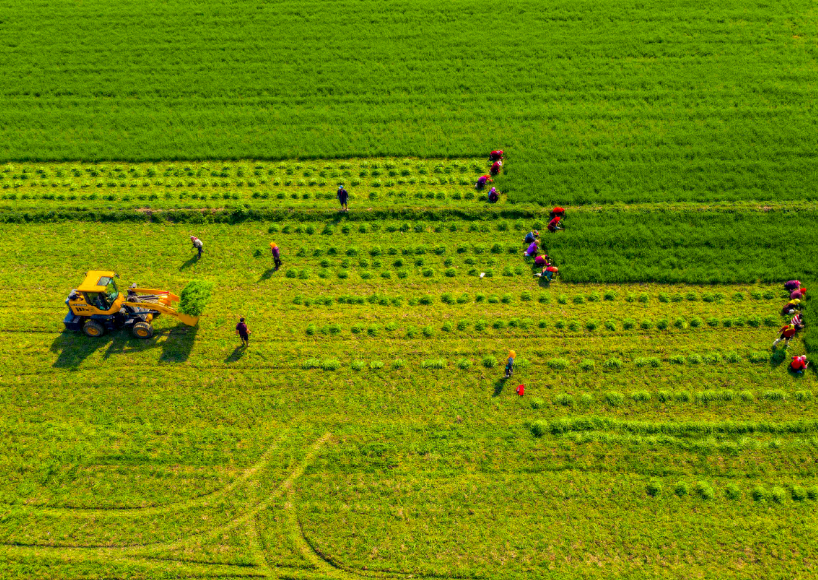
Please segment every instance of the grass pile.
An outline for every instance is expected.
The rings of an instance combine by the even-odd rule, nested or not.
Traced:
[[[184,288],[180,296],[180,300],[179,311],[185,314],[195,316],[200,316],[203,312],[210,298],[213,284],[210,282],[199,280],[192,280]]]

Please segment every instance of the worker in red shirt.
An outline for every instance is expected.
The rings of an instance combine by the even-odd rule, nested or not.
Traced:
[[[790,340],[796,334],[797,330],[794,325],[788,324],[780,329],[779,333],[779,337],[773,342],[772,348],[775,349],[777,345],[781,340],[785,340],[785,349],[787,348]]]
[[[490,175],[495,176],[499,174],[502,168],[503,164],[502,160],[498,160],[493,163],[490,170]]]
[[[565,209],[559,206],[555,206],[551,211],[549,215],[550,219],[552,219],[558,216],[562,218],[563,219],[565,219]]]
[[[492,162],[498,161],[503,159],[504,155],[504,151],[502,150],[493,150],[492,152],[491,150],[489,157],[489,161]]]
[[[479,190],[481,190],[485,187],[487,183],[492,183],[493,181],[489,175],[484,175],[480,177],[479,177],[476,183],[475,188]]]
[[[547,228],[549,232],[553,233],[564,228],[559,224],[563,218],[560,216],[556,216],[548,222]]]
[[[805,355],[799,356],[794,356],[790,365],[790,369],[796,374],[803,375],[808,365],[807,359]]]

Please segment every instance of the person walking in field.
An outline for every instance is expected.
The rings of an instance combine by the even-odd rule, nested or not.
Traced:
[[[483,190],[487,183],[493,183],[493,181],[489,175],[484,175],[480,177],[479,177],[476,183],[475,188],[479,190]]]
[[[790,365],[790,370],[799,376],[804,374],[805,371],[809,364],[805,355],[799,356],[794,356]]]
[[[489,157],[489,161],[493,163],[494,162],[502,160],[504,157],[504,151],[502,150],[493,150],[492,152],[491,150]]]
[[[341,207],[341,211],[348,211],[348,199],[349,193],[344,187],[342,183],[338,189],[337,194]]]
[[[277,245],[273,242],[270,243],[272,257],[273,257],[275,268],[276,271],[281,267],[282,263],[280,256],[280,250]]]
[[[509,378],[512,376],[514,368],[514,362],[516,357],[516,353],[514,350],[510,350],[508,356],[507,363],[505,369],[505,378]]]
[[[194,236],[190,236],[191,241],[193,246],[198,252],[197,258],[200,259],[203,253],[203,243],[198,237]]]
[[[249,346],[249,336],[251,332],[248,328],[245,322],[245,318],[241,317],[239,322],[236,327],[236,334],[240,337],[243,348]]]
[[[797,330],[794,325],[789,324],[779,329],[779,336],[774,342],[772,346],[774,351],[778,343],[782,340],[784,340],[784,349],[788,348],[789,342],[794,335],[796,334]]]

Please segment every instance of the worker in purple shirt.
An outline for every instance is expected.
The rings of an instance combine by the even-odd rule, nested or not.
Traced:
[[[343,183],[338,187],[337,196],[341,205],[341,211],[348,211],[348,198],[349,194],[344,188]]]
[[[277,245],[272,241],[270,244],[272,256],[273,256],[276,271],[278,269],[279,269],[282,264],[280,257],[280,250]]]
[[[239,322],[236,327],[236,334],[240,336],[243,347],[249,346],[249,336],[251,332],[248,328],[243,317],[241,317]]]

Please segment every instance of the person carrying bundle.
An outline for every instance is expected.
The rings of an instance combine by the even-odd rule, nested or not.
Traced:
[[[503,159],[504,155],[504,151],[502,150],[493,150],[495,151],[491,151],[489,157],[489,161],[492,162],[498,161]]]
[[[493,163],[490,170],[490,175],[495,176],[499,174],[502,168],[503,164],[502,160],[498,160]]]
[[[549,222],[547,228],[549,232],[554,233],[559,230],[561,230],[564,228],[560,224],[563,218],[560,216],[554,216]]]
[[[794,373],[799,376],[803,375],[805,371],[809,364],[805,355],[799,356],[794,356],[790,365],[790,370]]]
[[[491,203],[496,203],[499,199],[499,195],[495,187],[492,187],[488,194],[488,202]]]
[[[789,342],[794,335],[796,334],[797,330],[794,325],[789,324],[779,329],[779,336],[774,342],[772,346],[774,351],[778,343],[783,339],[785,343],[783,348],[788,348]]]
[[[476,183],[475,188],[479,190],[481,190],[485,187],[487,183],[492,183],[493,181],[489,175],[484,175],[480,177],[479,177]]]

